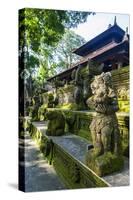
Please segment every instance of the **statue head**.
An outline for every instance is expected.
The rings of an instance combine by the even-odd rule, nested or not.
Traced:
[[[112,79],[111,74],[110,72],[104,73],[103,71],[103,73],[97,76],[95,76],[94,80],[91,85],[92,93],[95,94],[98,92],[100,95],[100,91],[102,96],[103,93],[105,95],[106,94],[110,96],[110,97],[114,97],[114,95],[115,95],[113,91],[114,91],[112,87]]]
[[[104,71],[101,75],[95,76],[94,80],[91,85],[92,92],[93,96],[89,99],[87,100],[88,104],[92,104],[97,112],[106,113],[112,113],[118,111],[119,107],[118,108],[118,103],[115,92],[113,88],[112,83],[111,73],[110,72],[104,73]],[[93,98],[93,102],[92,100]]]

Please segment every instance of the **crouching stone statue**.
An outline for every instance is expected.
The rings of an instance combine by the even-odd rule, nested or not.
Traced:
[[[93,108],[96,112],[96,116],[93,119],[91,123],[90,128],[93,144],[94,148],[88,151],[86,157],[87,165],[92,169],[99,175],[102,176],[113,172],[121,169],[123,165],[123,158],[121,154],[121,146],[120,133],[119,131],[117,118],[115,112],[118,111],[118,104],[114,89],[113,90],[111,75],[108,71],[107,73],[102,73],[101,75],[95,76],[94,80],[91,85],[92,94],[94,95],[87,100],[87,104]]]
[[[48,120],[48,127],[46,133],[47,135],[52,136],[60,136],[64,134],[65,124],[65,118],[62,112],[60,111],[47,111],[45,115]]]

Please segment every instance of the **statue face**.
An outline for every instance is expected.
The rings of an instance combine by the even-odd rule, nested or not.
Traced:
[[[91,85],[92,93],[95,94],[96,92],[97,90],[97,93],[99,89],[103,88],[104,84],[104,82],[101,76],[102,75],[97,75],[99,76],[95,76],[95,78]]]
[[[111,74],[109,72],[105,73],[103,72],[101,75],[95,76],[95,78],[91,85],[92,93],[98,95],[99,97],[105,94],[109,94],[107,95],[112,98],[116,96],[114,90],[112,89],[112,85]]]

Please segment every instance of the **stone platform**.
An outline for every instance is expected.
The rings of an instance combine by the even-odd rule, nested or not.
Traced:
[[[80,136],[68,133],[66,135],[60,136],[47,136],[46,134],[47,124],[43,122],[32,122],[31,131],[32,136],[36,139],[39,145],[46,143],[49,141],[52,142],[53,146],[51,159],[54,167],[59,176],[61,177],[68,188],[82,188],[99,187],[120,186],[128,186],[129,184],[129,165],[128,160],[129,159],[125,158],[125,165],[123,170],[119,172],[103,177],[102,178],[98,176],[90,169],[85,165],[85,156],[88,148],[92,146],[92,145],[89,141],[84,138],[80,137]]]

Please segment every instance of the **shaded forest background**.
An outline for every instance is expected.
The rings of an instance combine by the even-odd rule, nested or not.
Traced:
[[[21,78],[25,80],[25,83],[30,84],[31,82],[37,87],[42,87],[48,77],[50,77],[72,66],[76,62],[81,58],[71,52],[86,42],[84,38],[74,33],[70,28],[75,28],[81,23],[86,22],[89,15],[92,15],[96,13],[88,12],[70,11],[56,10],[34,9],[27,8],[19,11],[19,65],[20,63],[19,71]]]

